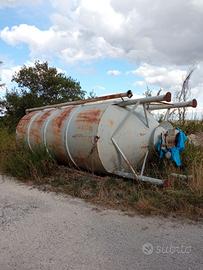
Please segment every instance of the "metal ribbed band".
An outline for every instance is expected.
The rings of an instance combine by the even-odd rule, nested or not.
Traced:
[[[57,115],[60,111],[60,109],[56,109],[55,111],[54,109],[47,119],[43,129],[43,143],[47,152],[48,153],[51,158],[52,156],[47,146],[47,135],[46,137],[47,128],[49,124],[55,115]]]
[[[35,119],[40,115],[41,111],[37,112],[30,120],[29,125],[28,123],[27,134],[27,143],[31,151],[33,152],[33,151],[30,141],[30,133],[31,127]]]
[[[79,106],[75,108],[68,119],[67,124],[65,130],[65,146],[66,152],[68,156],[72,162],[77,168],[78,166],[74,160],[70,152],[68,144],[68,131],[72,120],[75,115],[79,110],[82,107],[80,106]]]

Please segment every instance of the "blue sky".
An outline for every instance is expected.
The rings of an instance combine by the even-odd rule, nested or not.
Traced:
[[[144,92],[143,87],[135,88],[135,82],[140,78],[128,73],[128,71],[135,69],[137,65],[125,59],[117,59],[104,57],[104,58],[97,60],[97,59],[90,61],[83,61],[75,63],[67,63],[52,56],[50,59],[43,59],[48,61],[51,65],[61,69],[68,75],[80,82],[83,89],[87,91],[87,93],[93,90],[97,95],[101,95],[133,89],[136,93],[141,94]],[[54,11],[53,7],[45,2],[35,6],[24,5],[24,6],[7,7],[0,9],[0,15],[1,21],[0,25],[2,29],[6,27],[12,28],[11,27],[22,24],[33,25],[43,30],[48,29],[51,25],[51,15]],[[3,68],[8,68],[12,66],[19,66],[23,65],[29,61],[34,61],[40,59],[40,55],[34,58],[30,58],[29,53],[29,49],[27,45],[22,43],[13,46],[1,40],[0,41],[0,56],[4,63]],[[119,70],[123,76],[109,75],[107,74],[109,70]],[[9,83],[7,87],[12,87]]]
[[[141,1],[137,0],[49,0],[36,0],[34,4],[24,0],[0,0],[0,59],[4,62],[1,68],[1,80],[6,83],[8,89],[12,88],[10,81],[12,74],[25,64],[31,65],[37,60],[48,61],[50,65],[57,67],[68,75],[80,81],[82,88],[88,92],[94,90],[97,95],[103,95],[132,89],[135,95],[141,95],[148,86],[155,94],[161,87],[165,92],[169,90],[174,94],[181,86],[183,80],[190,68],[195,65],[196,69],[191,82],[191,97],[197,97],[200,109],[203,108],[203,38],[200,34],[203,28],[203,5],[201,0],[171,0],[169,4],[159,0],[145,0]],[[1,96],[5,93],[5,89],[0,92]]]

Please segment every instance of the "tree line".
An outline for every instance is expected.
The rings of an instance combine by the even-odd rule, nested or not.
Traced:
[[[25,110],[28,108],[43,106],[45,105],[77,100],[84,99],[86,93],[81,87],[80,83],[76,80],[68,76],[63,73],[57,71],[56,67],[50,67],[47,62],[42,62],[36,61],[32,67],[24,65],[19,71],[14,74],[12,78],[12,82],[16,85],[12,90],[7,90],[5,96],[0,99],[0,125],[15,129],[18,122],[23,115],[25,115]]]

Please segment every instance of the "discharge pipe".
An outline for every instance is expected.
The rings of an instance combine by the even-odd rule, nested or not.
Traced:
[[[34,111],[45,110],[45,109],[54,108],[62,107],[72,105],[79,105],[94,102],[105,100],[107,100],[121,98],[127,97],[130,98],[134,95],[133,94],[131,90],[128,90],[127,92],[115,94],[109,95],[93,98],[81,100],[66,102],[58,104],[50,105],[39,107],[32,108],[26,109],[26,114]]]
[[[138,99],[129,100],[125,101],[122,101],[115,104],[121,107],[130,106],[128,105],[133,105],[139,102],[139,104],[141,104],[153,102],[158,102],[163,101],[170,102],[171,100],[171,94],[172,93],[168,92],[164,95],[156,96],[147,97]]]
[[[191,107],[196,108],[197,106],[197,101],[198,100],[194,99],[193,100],[185,102],[174,103],[170,104],[152,104],[148,105],[147,109],[151,111],[153,110],[168,109],[187,107]]]

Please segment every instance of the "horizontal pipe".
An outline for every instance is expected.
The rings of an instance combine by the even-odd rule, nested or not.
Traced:
[[[170,102],[171,100],[171,94],[172,93],[168,92],[164,95],[156,96],[147,97],[138,99],[129,100],[125,101],[122,101],[115,104],[119,106],[122,107],[123,107],[135,104],[138,102],[141,104],[153,102],[158,102],[163,101]]]
[[[138,176],[138,180],[144,182],[148,182],[152,184],[159,185],[163,185],[164,183],[164,181],[160,179],[150,177],[144,176],[140,176],[142,175]]]
[[[197,106],[197,101],[198,100],[194,99],[193,100],[185,102],[174,103],[170,104],[164,104],[152,105],[154,104],[148,105],[147,109],[151,111],[154,110],[168,109],[173,108],[190,107],[196,108]]]
[[[175,173],[171,173],[171,176],[181,179],[186,180],[191,179],[194,177],[191,175],[184,175]]]
[[[162,185],[164,184],[164,180],[159,179],[146,176],[140,175],[135,176],[133,173],[122,172],[120,171],[115,171],[114,173],[119,176],[125,178],[135,180],[137,180],[141,182],[146,182],[157,185]]]
[[[98,97],[89,99],[79,100],[75,101],[67,102],[51,105],[26,109],[26,113],[32,112],[35,111],[47,109],[52,108],[65,107],[63,106],[76,105],[85,104],[87,103],[100,101],[104,100],[108,100],[113,99],[126,97],[131,98],[133,95],[131,90],[128,90],[127,92],[115,94]]]

